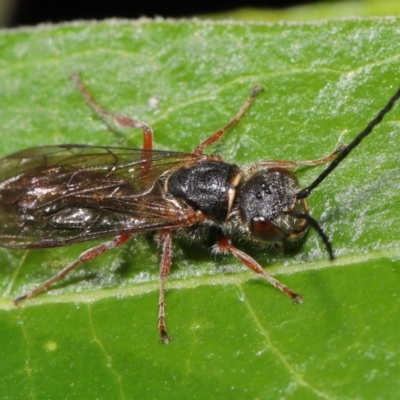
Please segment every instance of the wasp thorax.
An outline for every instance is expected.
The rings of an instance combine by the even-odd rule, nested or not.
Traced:
[[[260,240],[273,243],[296,239],[304,235],[307,228],[303,222],[289,214],[293,210],[307,213],[307,204],[305,200],[297,200],[296,193],[299,189],[298,181],[295,176],[286,170],[278,168],[256,171],[243,185],[241,189],[238,204],[239,215],[242,221],[247,227],[251,235]]]

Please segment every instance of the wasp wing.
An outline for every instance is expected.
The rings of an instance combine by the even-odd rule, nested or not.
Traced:
[[[0,160],[0,244],[5,247],[24,248],[40,248],[61,246],[93,239],[125,233],[132,233],[189,226],[194,211],[188,206],[168,197],[163,188],[164,181],[175,169],[202,161],[206,156],[180,152],[158,151],[112,147],[97,147],[81,145],[62,145],[27,149],[4,158]]]

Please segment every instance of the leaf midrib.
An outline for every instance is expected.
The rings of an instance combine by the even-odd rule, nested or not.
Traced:
[[[79,293],[66,293],[54,295],[41,295],[24,303],[22,307],[40,306],[45,304],[68,303],[82,304],[91,303],[110,298],[118,298],[135,297],[154,292],[158,294],[159,288],[159,282],[157,280],[151,282],[131,284],[125,287],[107,288],[93,291],[89,290]],[[328,260],[321,260],[287,266],[279,265],[275,265],[267,268],[268,273],[272,275],[288,275],[310,271],[349,266],[362,264],[367,261],[376,261],[382,259],[387,259],[396,260],[400,259],[400,249],[397,248],[385,251],[382,250],[370,252],[366,254],[358,254],[341,257],[331,262]],[[197,277],[192,277],[184,279],[168,279],[167,290],[178,289],[190,289],[202,286],[216,286],[235,285],[240,286],[258,277],[250,271],[246,271],[236,273]],[[0,300],[0,310],[15,310],[16,308],[10,299],[4,298]]]

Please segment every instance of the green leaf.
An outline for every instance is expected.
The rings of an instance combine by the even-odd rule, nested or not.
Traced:
[[[174,265],[167,292],[168,331],[175,337],[167,347],[158,344],[157,319],[159,251],[151,236],[140,236],[79,269],[47,292],[14,308],[12,299],[43,282],[99,241],[55,249],[28,251],[0,249],[0,281],[3,295],[0,304],[2,355],[0,362],[0,398],[34,398],[103,399],[117,398],[273,398],[396,398],[400,388],[399,315],[400,182],[399,127],[400,108],[398,104],[376,129],[310,197],[310,210],[333,242],[337,259],[331,263],[318,235],[312,230],[300,245],[281,253],[238,245],[261,263],[269,273],[304,295],[304,304],[297,306],[230,257],[211,258],[209,249],[186,243],[174,242]],[[141,132],[125,132],[118,140],[86,106],[68,76],[78,70],[97,100],[108,109],[142,119],[155,129],[155,148],[190,151],[233,116],[256,82],[265,88],[240,124],[209,151],[221,153],[225,160],[243,165],[265,159],[290,160],[316,159],[331,152],[341,143],[349,143],[386,103],[399,84],[398,18],[295,24],[271,24],[183,21],[108,21],[100,23],[80,23],[5,31],[0,34],[0,113],[2,156],[32,146],[70,143],[141,146]],[[297,171],[302,185],[307,185],[323,170],[321,166]]]

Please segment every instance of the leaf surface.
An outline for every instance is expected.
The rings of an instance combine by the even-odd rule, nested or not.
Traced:
[[[209,249],[178,242],[174,243],[174,265],[167,292],[168,329],[174,338],[168,347],[158,344],[157,317],[159,250],[150,236],[139,236],[122,248],[116,249],[75,271],[49,291],[15,309],[12,299],[43,282],[99,241],[62,248],[32,251],[1,250],[0,336],[3,344],[0,366],[0,398],[132,399],[181,398],[288,398],[395,398],[400,389],[399,327],[400,183],[399,129],[400,109],[397,105],[367,140],[311,195],[309,208],[333,242],[337,259],[329,263],[326,251],[317,234],[311,230],[301,244],[282,253],[243,247],[273,275],[304,296],[304,304],[296,306],[230,257],[211,259]],[[236,112],[256,82],[265,88],[239,125],[211,150],[240,165],[261,160],[301,160],[318,158],[351,141],[381,109],[399,85],[398,18],[379,18],[363,20],[278,24],[183,21],[112,21],[45,26],[0,32],[0,92],[1,156],[32,146],[66,143],[141,146],[141,133],[126,131],[116,138],[87,107],[68,77],[78,70],[96,99],[109,110],[139,118],[154,127],[156,148],[190,152],[212,132],[225,124]],[[309,184],[322,170],[322,166],[297,171],[302,186]]]

